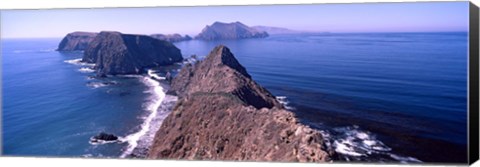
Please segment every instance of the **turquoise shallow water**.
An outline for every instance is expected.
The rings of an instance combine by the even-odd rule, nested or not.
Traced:
[[[283,98],[303,122],[323,131],[329,143],[339,154],[340,160],[387,161],[466,162],[467,33],[453,33],[394,33],[274,35],[267,38],[230,41],[201,41],[195,40],[176,43],[185,57],[195,54],[202,59],[216,45],[223,44],[229,47],[234,54],[256,81],[276,95]],[[127,148],[129,143],[97,145],[87,143],[90,137],[102,131],[124,136],[137,132],[149,112],[146,108],[152,101],[152,93],[141,77],[119,77],[103,80],[89,79],[90,73],[81,66],[64,62],[82,57],[81,52],[63,53],[53,51],[61,39],[2,39],[3,97],[2,115],[3,121],[3,153],[7,155],[119,157]],[[447,154],[452,156],[448,159],[442,157]],[[101,83],[116,83],[109,86]]]

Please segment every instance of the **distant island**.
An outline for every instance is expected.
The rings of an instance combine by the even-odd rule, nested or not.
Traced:
[[[258,31],[263,31],[273,35],[274,34],[292,34],[303,33],[303,31],[293,30],[285,28],[278,27],[264,26],[253,26],[252,28],[256,29]]]
[[[219,22],[215,22],[211,25],[209,26],[207,25],[195,38],[195,39],[206,40],[229,40],[235,39],[258,38],[264,38],[269,36],[269,34],[268,33],[264,31],[260,31],[256,29],[249,27],[242,23],[237,21],[238,22],[227,23]]]
[[[157,39],[164,40],[170,42],[178,42],[192,40],[193,38],[188,35],[183,36],[179,34],[175,33],[176,34],[155,34],[149,35],[152,37]]]
[[[183,36],[177,33],[171,34],[154,34],[148,35],[154,38],[160,40],[166,41],[172,43],[186,41],[194,39],[201,40],[233,40],[237,39],[258,38],[264,38],[269,36],[269,34],[284,34],[305,33],[302,31],[293,30],[285,28],[266,26],[256,26],[250,27],[242,23],[237,21],[237,22],[228,23],[216,22],[209,26],[207,25],[198,35],[193,38],[188,35]],[[68,33],[61,41],[58,46],[57,51],[84,51],[99,33],[93,32],[89,32],[75,31],[77,32]]]

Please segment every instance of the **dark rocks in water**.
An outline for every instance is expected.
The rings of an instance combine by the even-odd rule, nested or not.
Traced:
[[[95,63],[95,68],[98,76],[125,74],[138,74],[143,73],[145,68],[172,64],[183,60],[180,50],[169,42],[156,39],[148,36],[142,35],[121,34],[120,32],[113,32],[103,31],[98,34],[85,50],[82,62]]]
[[[173,110],[162,123],[149,150],[148,157],[152,159],[227,160],[262,161],[275,161],[326,162],[331,160],[320,132],[301,124],[293,113],[284,109],[276,99],[267,90],[256,83],[247,72],[245,68],[238,62],[226,46],[217,46],[205,59],[195,64],[186,64],[172,82],[172,91],[179,95],[179,99]]]
[[[263,31],[259,31],[253,28],[247,26],[240,22],[227,23],[217,22],[216,22],[209,26],[207,25],[201,32],[201,33],[196,36],[195,39],[207,40],[211,40],[234,39],[257,38],[264,38],[269,36],[268,32]]]
[[[193,39],[189,36],[188,35],[182,36],[179,34],[151,34],[153,35],[149,35],[152,37],[160,40],[164,40],[172,43],[177,42],[191,40]]]
[[[101,144],[114,142],[118,141],[119,138],[116,136],[115,135],[102,132],[101,133],[97,135],[92,137],[91,139],[90,137],[90,143],[95,144]]]
[[[173,78],[171,73],[169,72],[167,72],[165,76],[165,80],[168,82],[171,82]]]
[[[83,51],[94,38],[96,37],[97,33],[85,32],[73,32],[66,35],[59,44],[57,51]]]

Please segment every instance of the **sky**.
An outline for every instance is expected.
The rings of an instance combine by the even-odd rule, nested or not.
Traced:
[[[167,34],[174,33],[187,34],[193,36],[197,34],[206,26],[216,21],[225,22],[232,22],[239,21],[249,26],[261,25],[287,28],[295,30],[319,32],[345,33],[352,32],[437,32],[468,31],[468,2],[423,2],[419,3],[378,3],[344,4],[291,5],[235,6],[189,7],[126,8],[65,9],[33,10],[2,10],[0,14],[1,18],[1,38],[27,38],[62,37],[71,32],[78,31],[97,32],[105,30],[112,31],[119,31],[123,33],[144,34],[162,33]]]

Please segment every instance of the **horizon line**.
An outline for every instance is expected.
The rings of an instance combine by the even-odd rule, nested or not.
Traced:
[[[294,34],[368,34],[368,33],[372,34],[393,33],[468,33],[471,31],[418,31],[384,31],[386,32],[380,31],[374,31],[354,32],[341,32],[321,31],[310,31],[292,30],[294,31],[298,31],[294,33],[288,33],[270,34],[268,35],[273,35]],[[65,36],[45,37],[0,37],[0,39],[36,39],[55,38],[63,38],[68,34],[65,34]],[[149,34],[129,33],[125,33],[118,31],[117,32],[124,34],[144,35],[149,36],[155,34],[176,34],[174,33],[157,33]],[[85,32],[98,33],[104,31],[113,31],[111,30],[103,30],[98,32],[86,31],[79,31],[81,32]],[[183,33],[185,34],[179,33],[175,33],[178,34],[183,35],[187,35],[191,36],[191,34]],[[78,32],[76,31],[71,31],[74,32]]]

